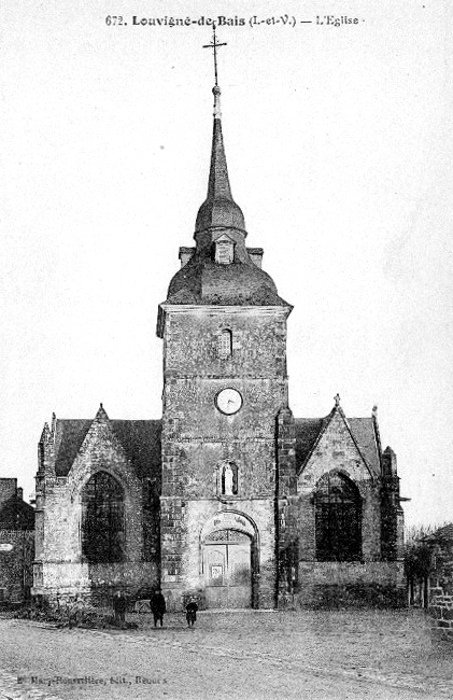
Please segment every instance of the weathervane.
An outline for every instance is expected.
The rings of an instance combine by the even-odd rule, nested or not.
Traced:
[[[218,43],[216,39],[215,24],[213,27],[213,40],[211,44],[205,45],[204,44],[203,48],[213,48],[214,64],[215,82],[215,86],[218,87],[218,79],[217,56],[217,49],[222,46],[226,46],[226,43]]]

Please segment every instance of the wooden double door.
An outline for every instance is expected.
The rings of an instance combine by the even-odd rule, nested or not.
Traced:
[[[206,597],[206,601],[209,608],[247,608],[252,606],[252,541],[249,535],[232,529],[217,530],[206,537],[203,546],[203,566]]]

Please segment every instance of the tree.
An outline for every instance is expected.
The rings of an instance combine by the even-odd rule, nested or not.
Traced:
[[[415,601],[416,585],[419,584],[421,602],[424,607],[428,607],[429,578],[434,568],[433,548],[427,539],[438,529],[434,526],[430,525],[410,528],[407,532],[406,539],[404,562],[404,570],[408,584],[409,594],[409,604],[414,605]]]

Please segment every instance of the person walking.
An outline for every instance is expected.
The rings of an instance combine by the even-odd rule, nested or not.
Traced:
[[[124,595],[121,591],[116,591],[113,600],[113,606],[115,622],[118,626],[123,627],[125,624],[125,618],[127,601]]]
[[[155,591],[151,599],[150,604],[151,610],[153,614],[154,620],[154,627],[157,627],[157,623],[160,622],[160,626],[163,627],[163,617],[166,611],[166,604],[165,599],[162,593],[160,588],[155,590]]]
[[[196,620],[196,614],[198,610],[198,606],[196,602],[192,599],[186,606],[186,619],[189,627],[193,627]]]

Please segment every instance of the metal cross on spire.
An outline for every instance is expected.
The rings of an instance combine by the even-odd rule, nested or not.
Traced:
[[[222,46],[226,46],[226,43],[218,43],[216,39],[215,24],[213,30],[213,40],[211,44],[205,45],[204,44],[203,48],[213,48],[214,64],[215,82],[215,86],[218,86],[218,78],[217,55],[217,49]]]

